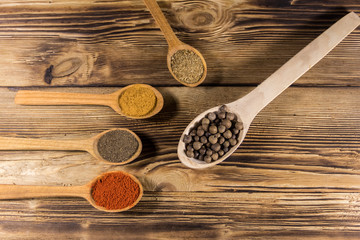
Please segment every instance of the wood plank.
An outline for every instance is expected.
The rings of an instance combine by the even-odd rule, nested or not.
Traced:
[[[145,120],[131,120],[118,115],[106,106],[20,106],[13,103],[17,88],[0,88],[0,135],[5,136],[32,137],[52,139],[72,139],[89,137],[111,127],[127,127],[136,132],[143,140],[144,150],[140,157],[129,165],[115,167],[97,162],[87,153],[80,152],[2,151],[0,157],[0,182],[12,184],[61,185],[75,185],[84,184],[102,172],[110,170],[125,170],[137,176],[143,184],[145,192],[142,202],[130,211],[118,214],[103,213],[91,207],[85,200],[74,198],[60,198],[0,201],[0,236],[14,239],[29,236],[41,238],[45,230],[49,236],[56,239],[73,238],[109,238],[121,236],[127,239],[137,239],[140,233],[142,239],[197,238],[237,239],[241,238],[278,239],[292,239],[298,236],[305,236],[311,239],[357,239],[359,235],[360,166],[359,162],[360,134],[359,89],[352,87],[326,88],[290,87],[256,117],[243,145],[226,161],[216,167],[204,170],[194,170],[184,167],[177,158],[176,151],[178,137],[192,118],[209,107],[236,99],[250,91],[251,87],[199,87],[192,89],[173,87],[161,87],[165,102],[164,109],[155,117]],[[99,93],[109,93],[118,88],[42,88],[42,90]]]
[[[167,46],[164,38],[142,1],[98,1],[84,0],[75,2],[70,0],[46,1],[8,1],[0,2],[0,45],[2,46],[0,64],[0,86],[45,86],[44,77],[45,71],[52,65],[56,66],[66,60],[76,58],[81,62],[78,70],[71,75],[52,79],[52,86],[122,86],[132,83],[145,83],[159,85],[180,85],[171,76],[166,67],[166,58]],[[348,11],[360,12],[360,5],[351,1],[332,1],[325,3],[321,1],[280,1],[273,2],[265,1],[185,1],[160,1],[161,7],[179,38],[199,49],[207,60],[209,70],[204,85],[254,85],[261,82],[302,48]],[[360,62],[358,55],[360,34],[358,29],[348,37],[326,57],[295,84],[300,85],[310,85],[359,86],[358,69]]]

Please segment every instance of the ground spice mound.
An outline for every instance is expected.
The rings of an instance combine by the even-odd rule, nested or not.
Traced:
[[[100,137],[97,144],[97,148],[99,153],[102,158],[108,161],[113,162],[122,162],[127,160],[135,154],[139,147],[139,143],[135,137],[130,132],[123,130],[114,130],[106,133]]]
[[[149,113],[153,110],[156,105],[156,96],[154,92],[150,89],[146,87],[142,86],[137,86],[135,85],[125,90],[121,95],[119,99],[119,105],[123,113],[128,116],[139,117],[143,116]]]
[[[140,194],[140,188],[138,184],[131,177],[120,172],[116,172],[112,173],[108,173],[99,179],[98,178],[92,186],[91,195],[96,204],[109,210],[116,210],[123,209],[127,207],[132,205],[138,198]]]
[[[171,56],[171,67],[172,71],[178,80],[179,80],[185,83],[192,84],[198,82],[201,78],[204,72],[204,67],[201,59],[197,54],[192,51],[188,50],[180,50]]]

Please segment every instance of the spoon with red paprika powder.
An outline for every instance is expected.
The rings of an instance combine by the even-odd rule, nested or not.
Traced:
[[[142,143],[140,138],[131,130],[124,128],[115,128],[103,132],[91,138],[86,139],[66,140],[59,140],[41,139],[29,138],[7,137],[0,137],[0,150],[49,150],[72,151],[87,151],[97,159],[108,164],[117,165],[121,165],[129,163],[138,157],[142,150]]]
[[[0,184],[0,199],[24,199],[46,197],[80,197],[84,198],[90,202],[90,204],[99,210],[109,212],[120,212],[128,210],[136,205],[142,197],[143,193],[143,187],[137,178],[130,174],[122,171],[115,171],[111,172],[107,172],[100,175],[85,185],[79,186],[44,186],[24,185]]]

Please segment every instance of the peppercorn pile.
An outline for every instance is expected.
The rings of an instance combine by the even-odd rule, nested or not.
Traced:
[[[186,147],[185,152],[187,156],[193,158],[204,161],[207,163],[217,160],[229,151],[234,146],[238,143],[239,135],[243,127],[242,122],[237,120],[237,118],[235,114],[228,111],[226,104],[220,107],[218,111],[209,113],[203,118],[190,130],[189,134],[182,137]]]

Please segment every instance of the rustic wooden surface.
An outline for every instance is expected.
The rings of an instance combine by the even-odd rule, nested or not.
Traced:
[[[0,136],[31,137],[49,139],[73,139],[93,136],[109,128],[126,127],[137,133],[145,144],[141,156],[131,164],[115,167],[100,163],[86,152],[38,151],[0,151],[0,184],[62,185],[66,186],[84,184],[99,174],[111,170],[126,170],[139,178],[145,189],[144,197],[136,207],[124,213],[110,214],[95,210],[86,200],[74,198],[56,198],[0,201],[0,239],[285,239],[360,239],[360,233],[360,54],[360,27],[356,30],[319,63],[263,110],[255,119],[243,144],[228,160],[217,166],[206,170],[194,170],[184,167],[177,158],[176,149],[180,134],[194,116],[211,107],[235,100],[250,91],[303,47],[348,11],[360,12],[360,2],[352,0],[315,1],[295,0],[280,1],[252,0],[158,1],[178,37],[183,41],[195,47],[204,55],[208,65],[208,77],[200,87],[186,88],[171,78],[166,66],[167,45],[159,29],[141,0],[126,1],[64,0],[1,0],[0,5]],[[154,85],[164,96],[164,109],[155,117],[144,120],[125,119],[106,106],[20,106],[14,104],[14,96],[19,89],[95,93],[109,93],[131,83],[144,83]],[[45,72],[53,64],[55,76],[49,84],[44,81]]]

